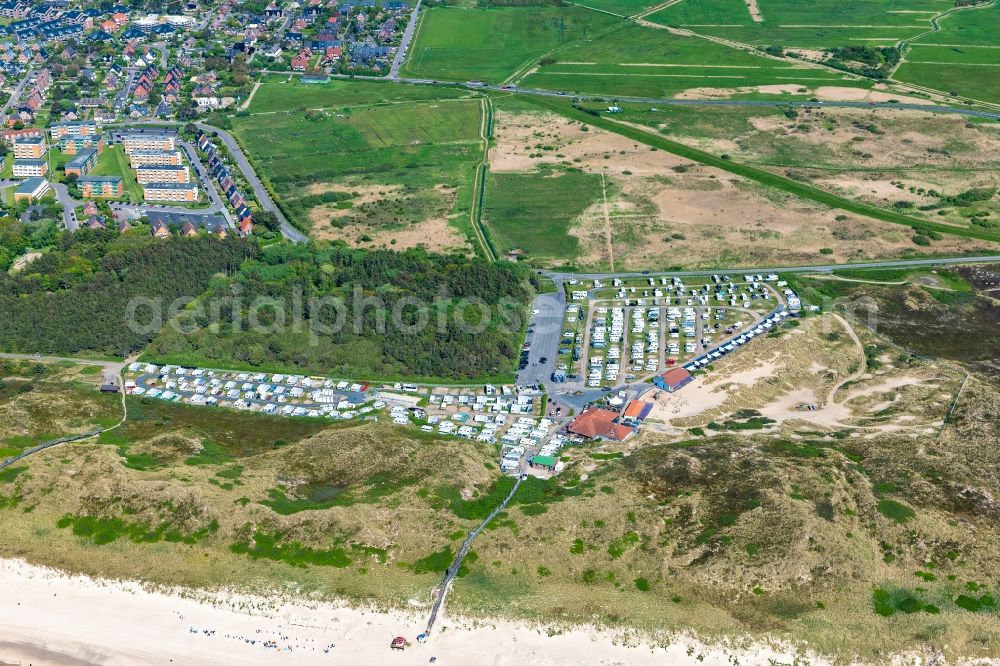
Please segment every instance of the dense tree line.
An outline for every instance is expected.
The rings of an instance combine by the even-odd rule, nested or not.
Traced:
[[[120,355],[141,349],[156,334],[131,329],[126,324],[129,305],[135,298],[160,299],[167,303],[179,297],[196,297],[204,292],[213,276],[221,272],[235,272],[243,260],[256,255],[256,244],[237,238],[219,239],[207,236],[161,240],[131,235],[121,236],[113,230],[95,231],[83,229],[73,234],[62,235],[57,246],[14,275],[0,274],[0,347],[6,351],[72,354],[86,351],[109,355]]]
[[[226,304],[215,312],[192,312],[185,330],[169,327],[151,344],[150,352],[163,358],[209,363],[231,360],[258,368],[294,368],[309,372],[354,377],[434,377],[471,378],[496,375],[510,371],[518,354],[526,306],[530,293],[528,270],[507,262],[489,263],[460,256],[431,254],[419,249],[404,252],[355,250],[342,245],[327,247],[282,244],[266,247],[255,261],[247,262],[233,280],[215,283],[205,300]],[[259,297],[275,299],[276,304],[261,308],[254,305]],[[248,325],[251,315],[268,330]]]

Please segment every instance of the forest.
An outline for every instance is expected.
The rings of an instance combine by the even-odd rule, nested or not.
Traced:
[[[160,299],[167,303],[181,297],[195,298],[206,290],[213,275],[237,272],[242,261],[256,255],[256,243],[236,238],[220,239],[209,236],[160,240],[137,234],[119,235],[116,230],[94,230],[82,229],[73,234],[62,234],[51,249],[14,274],[0,273],[0,349],[10,352],[56,354],[90,353],[107,356],[122,356],[142,349],[157,332],[130,329],[126,324],[130,304],[135,298]]]
[[[246,262],[232,280],[215,282],[203,301],[171,323],[150,345],[147,356],[166,362],[216,366],[228,363],[265,370],[290,370],[353,378],[409,378],[466,380],[509,377],[520,348],[526,305],[532,293],[529,270],[508,262],[490,263],[457,255],[437,255],[418,249],[403,252],[351,249],[344,245],[314,246],[279,244],[264,248],[255,260]]]

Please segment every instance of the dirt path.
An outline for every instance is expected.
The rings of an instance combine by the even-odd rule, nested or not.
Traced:
[[[862,359],[862,363],[856,371],[846,378],[832,387],[827,397],[825,404],[827,406],[835,404],[834,397],[838,390],[848,383],[859,379],[866,373],[867,369],[864,361],[865,357],[864,346],[851,325],[840,314],[831,313],[831,316],[842,324],[855,344]]]
[[[604,232],[606,245],[606,249],[609,265],[609,270],[613,272],[615,271],[610,212],[606,190],[606,177],[602,172],[601,179],[603,205],[604,227]]]
[[[757,0],[745,0],[748,10],[754,22],[761,23],[764,21],[763,17],[761,13],[758,5]]]
[[[259,79],[254,85],[249,95],[240,108],[241,111],[247,111],[254,97],[261,85],[261,81]]]

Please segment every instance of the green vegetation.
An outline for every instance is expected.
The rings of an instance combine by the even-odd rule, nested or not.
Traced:
[[[595,39],[602,29],[615,24],[618,20],[607,15],[572,6],[555,7],[529,6],[482,9],[471,9],[452,7],[435,7],[427,10],[422,18],[403,70],[405,76],[461,81],[478,80],[496,84],[555,49],[581,41]]]
[[[84,352],[122,356],[142,348],[155,335],[146,326],[127,326],[130,302],[140,296],[152,302],[168,303],[181,296],[194,297],[204,292],[214,274],[232,269],[256,251],[254,243],[235,238],[220,240],[213,237],[175,238],[163,241],[128,235],[120,238],[116,230],[98,231],[81,230],[65,238],[59,249],[48,252],[30,264],[30,269],[13,275],[0,272],[0,347],[6,351],[69,354]],[[136,318],[150,315],[149,311],[137,311]]]
[[[290,81],[263,81],[255,94],[248,110],[251,115],[276,113],[303,113],[308,109],[312,110],[387,104],[410,101],[433,100],[466,96],[468,92],[458,89],[444,89],[436,87],[356,80],[347,81],[334,79],[323,85],[303,85],[295,77]],[[244,115],[234,119],[236,126],[245,123]]]
[[[360,224],[368,232],[398,232],[435,217],[466,221],[471,203],[473,168],[482,155],[480,100],[454,99],[446,92],[437,101],[365,106],[345,106],[337,111],[307,111],[239,116],[233,120],[233,131],[289,219],[297,226],[322,238],[343,238],[347,227]],[[457,222],[458,243],[473,231]],[[325,103],[324,88],[307,89],[316,93],[315,104]],[[428,237],[426,243],[448,245],[448,239]],[[353,243],[367,244],[360,233],[346,238]]]
[[[656,97],[670,97],[689,89],[708,87],[731,89],[747,86],[778,85],[800,82],[810,85],[841,85],[867,87],[870,83],[862,81],[846,81],[835,72],[821,69],[804,71],[793,63],[784,63],[756,54],[692,36],[682,35],[646,26],[624,22],[598,40],[582,42],[559,52],[549,61],[545,60],[522,81],[525,86],[578,93]]]
[[[126,196],[131,202],[140,203],[144,201],[142,186],[137,183],[134,171],[130,168],[128,158],[125,154],[123,145],[116,144],[107,147],[103,150],[91,174],[97,176],[119,176],[123,178]]]
[[[262,558],[282,562],[294,567],[323,566],[342,568],[349,566],[353,561],[343,548],[337,547],[322,549],[305,546],[297,541],[284,539],[284,535],[279,532],[267,533],[257,530],[250,539],[233,544],[230,549],[233,553],[250,556],[255,559]]]
[[[487,197],[483,217],[493,243],[502,254],[516,249],[532,259],[555,261],[573,261],[579,252],[579,241],[569,234],[570,226],[583,211],[601,197],[601,176],[571,169],[530,173],[498,173],[489,175],[487,181]]]
[[[519,349],[524,305],[529,295],[526,269],[505,262],[487,263],[453,255],[436,255],[417,250],[402,252],[352,250],[340,245],[319,249],[281,244],[263,248],[258,261],[247,261],[229,281],[217,281],[206,295],[225,303],[234,283],[242,286],[243,301],[225,305],[225,316],[244,322],[250,321],[247,309],[257,296],[284,294],[289,296],[263,315],[266,319],[293,322],[296,290],[302,294],[302,303],[319,303],[300,325],[257,330],[248,327],[212,326],[219,321],[206,312],[181,313],[187,327],[184,333],[167,326],[147,351],[152,357],[195,365],[211,365],[214,359],[226,358],[231,366],[266,369],[288,369],[355,378],[410,377],[469,379],[508,376]],[[485,303],[486,310],[464,306],[469,299]],[[347,325],[334,326],[340,311]],[[395,309],[399,323],[387,317]],[[406,302],[422,304],[422,311]]]

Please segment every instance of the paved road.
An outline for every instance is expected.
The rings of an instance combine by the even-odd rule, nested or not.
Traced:
[[[399,80],[399,69],[404,61],[410,44],[414,36],[417,26],[421,0],[417,0],[401,39],[400,44],[397,49],[388,75],[389,80]]]
[[[209,174],[200,160],[194,146],[186,141],[180,141],[181,146],[193,167],[202,186],[209,198],[212,204],[209,208],[202,210],[206,214],[218,212],[224,216],[230,228],[235,228],[235,224],[231,213],[219,194]]]
[[[789,106],[799,108],[840,108],[913,110],[1000,120],[1000,113],[947,105],[853,101],[763,100],[741,100],[723,99],[705,100],[603,95],[589,95],[514,86],[491,85],[418,78],[396,78],[391,81],[397,83],[467,88],[471,90],[504,92],[514,94],[554,97],[585,101],[651,104],[667,106],[778,107]],[[330,74],[331,78],[387,81],[387,77],[357,76],[338,74]],[[262,70],[264,74],[270,73],[294,76],[301,76],[302,72]]]
[[[24,91],[27,85],[28,80],[34,70],[29,68],[12,93],[10,97],[0,110],[0,124],[5,124],[11,109],[15,107]]]
[[[670,276],[708,276],[724,273],[774,273],[829,272],[846,269],[869,269],[967,264],[980,263],[1000,263],[1000,255],[986,255],[982,256],[931,258],[908,260],[885,261],[839,264],[792,266],[751,267],[747,268],[733,267],[702,270],[625,272],[611,273],[570,273],[544,270],[539,273],[554,279],[607,279],[614,278]]]
[[[67,186],[64,183],[50,182],[51,187],[55,191],[58,203],[62,206],[64,227],[71,232],[75,232],[79,226],[79,222],[76,215],[76,207],[82,204],[74,199],[70,196]]]
[[[203,131],[216,134],[223,142],[229,150],[235,162],[243,173],[246,180],[254,192],[255,197],[264,210],[275,214],[280,224],[282,235],[294,242],[306,242],[309,238],[293,226],[276,205],[233,136],[224,130],[200,123],[196,123],[197,127]]]

